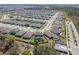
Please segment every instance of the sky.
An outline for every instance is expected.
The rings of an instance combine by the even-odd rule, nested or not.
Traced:
[[[0,0],[0,4],[79,4],[79,0]]]

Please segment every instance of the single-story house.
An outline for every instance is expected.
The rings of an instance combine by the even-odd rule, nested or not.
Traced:
[[[39,28],[43,25],[39,23],[38,24],[36,23],[32,23],[30,26],[34,28]]]
[[[33,33],[34,32],[28,31],[23,35],[23,38],[28,38],[28,39],[32,37]]]
[[[15,28],[11,30],[11,34],[15,35],[18,31],[21,31],[17,28]]]
[[[14,35],[18,37],[22,37],[26,32],[21,30],[19,31]]]
[[[11,29],[6,28],[5,30],[0,33],[4,34],[8,34],[11,33]]]
[[[35,32],[34,36],[35,34],[35,38],[38,42],[39,41],[43,40],[43,33],[38,31],[36,32]]]
[[[54,38],[53,37],[53,33],[52,33],[49,31],[45,31],[44,34],[46,36],[50,39]]]
[[[59,44],[55,44],[55,47],[54,48],[58,51],[67,53],[67,51],[68,51],[66,46],[64,45]]]

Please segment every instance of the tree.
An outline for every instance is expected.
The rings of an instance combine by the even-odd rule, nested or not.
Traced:
[[[5,39],[5,48],[8,49],[14,45],[15,37],[11,35],[7,35]]]
[[[18,45],[14,45],[10,51],[10,54],[13,55],[18,55],[20,51],[19,46]]]
[[[13,16],[11,15],[8,17],[13,18]]]
[[[8,34],[6,37],[6,41],[7,40],[10,42],[14,42],[15,41],[15,37],[11,35]]]
[[[22,53],[22,55],[32,55],[31,51],[28,50],[24,50]]]
[[[0,35],[0,40],[3,41],[5,40],[5,36],[1,34]]]
[[[15,37],[11,35],[7,35],[5,39],[5,42],[9,43],[10,46],[13,42],[14,44],[15,38]]]
[[[40,46],[35,47],[33,53],[36,55],[54,55],[59,54],[54,48],[47,46],[40,45],[42,46],[38,45]]]

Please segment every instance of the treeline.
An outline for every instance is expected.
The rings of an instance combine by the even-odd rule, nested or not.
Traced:
[[[72,20],[78,31],[79,33],[79,8],[64,8],[64,10],[67,14]]]
[[[69,15],[73,16],[74,15],[79,16],[79,8],[74,7],[76,6],[70,7],[62,7],[54,6],[49,9],[60,10],[61,10],[65,12]]]
[[[79,8],[66,8],[62,9],[69,15],[72,16],[76,15],[74,16],[79,16]]]

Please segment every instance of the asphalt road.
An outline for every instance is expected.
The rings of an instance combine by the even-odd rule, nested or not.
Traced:
[[[42,31],[43,32],[50,29],[53,23],[56,19],[60,13],[61,12],[57,12],[54,16],[51,16],[53,17],[49,20],[48,21],[46,24],[46,25]]]
[[[69,22],[66,22],[66,40],[67,40],[67,48],[68,48],[68,50],[72,53],[72,55],[79,55],[79,43],[78,43],[79,39],[78,39],[79,38],[79,35],[72,21]],[[74,40],[77,40],[77,43]],[[74,36],[76,37],[74,38]],[[76,44],[78,44],[76,45]],[[68,53],[69,54],[69,52]],[[74,34],[74,35],[73,35]],[[78,45],[78,46],[77,46]]]

